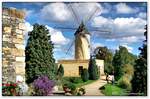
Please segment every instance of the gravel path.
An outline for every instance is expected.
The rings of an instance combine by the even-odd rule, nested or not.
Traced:
[[[100,92],[99,88],[107,83],[104,79],[100,79],[90,84],[89,84],[82,87],[85,88],[86,92],[85,96],[105,96]],[[104,76],[103,78],[105,78]]]

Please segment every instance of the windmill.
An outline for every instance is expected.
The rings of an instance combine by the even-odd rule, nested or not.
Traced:
[[[91,9],[93,10],[89,12],[91,13],[87,16],[86,17],[86,18],[81,20],[80,22],[79,17],[79,15],[76,10],[70,2],[68,5],[68,7],[71,11],[73,16],[77,23],[79,27],[72,28],[68,27],[55,27],[53,28],[68,30],[76,30],[75,34],[74,32],[74,37],[71,42],[71,44],[67,50],[66,49],[66,54],[68,54],[68,53],[72,47],[75,42],[75,59],[80,60],[86,59],[90,59],[90,48],[91,50],[90,39],[91,33],[87,31],[91,30],[89,31],[96,31],[102,34],[110,33],[110,31],[106,29],[101,29],[95,28],[87,29],[86,25],[89,20],[91,20],[91,19],[94,15],[99,9],[99,8],[95,6],[95,8]]]

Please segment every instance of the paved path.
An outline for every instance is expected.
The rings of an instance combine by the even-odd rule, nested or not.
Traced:
[[[84,89],[85,87],[86,92],[85,96],[105,96],[100,92],[99,88],[107,83],[105,80],[101,79],[98,80],[90,84],[83,86]],[[105,78],[104,76],[103,78]]]

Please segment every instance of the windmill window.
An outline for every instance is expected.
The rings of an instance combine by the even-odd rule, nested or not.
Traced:
[[[83,70],[83,66],[79,66],[79,74],[80,76]]]

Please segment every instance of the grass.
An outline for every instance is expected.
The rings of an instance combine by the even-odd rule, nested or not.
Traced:
[[[104,87],[106,88],[102,89],[102,93],[107,96],[126,96],[129,94],[125,92],[127,91],[126,90],[119,87],[115,85],[109,84],[104,85]]]
[[[76,84],[75,85],[76,87],[80,87],[94,82],[97,80],[88,80],[88,81]]]

